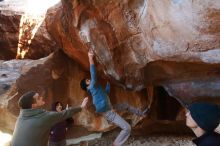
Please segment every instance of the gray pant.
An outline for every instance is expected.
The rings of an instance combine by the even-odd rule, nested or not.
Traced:
[[[125,110],[133,114],[140,116],[144,116],[145,113],[139,109],[129,105],[128,103],[119,103],[114,105],[113,104],[113,108],[118,111],[124,111]]]
[[[64,140],[56,142],[49,141],[49,145],[47,146],[67,146],[66,141],[67,140]]]
[[[106,120],[113,123],[122,129],[119,134],[115,140],[113,144],[116,146],[122,146],[126,141],[130,135],[131,130],[131,126],[119,115],[116,112],[112,111],[106,111],[108,112],[104,113],[104,116]]]

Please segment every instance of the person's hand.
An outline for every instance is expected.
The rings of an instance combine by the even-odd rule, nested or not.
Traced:
[[[88,57],[92,59],[94,57],[94,53],[92,49],[89,49],[88,53]]]
[[[69,107],[69,106],[67,103],[66,107],[66,111]]]
[[[90,47],[88,52],[88,56],[90,65],[93,64],[94,64],[94,58],[93,60],[94,56],[94,52],[92,48]]]
[[[81,105],[81,108],[85,108],[88,102],[88,97],[84,98],[84,99]]]

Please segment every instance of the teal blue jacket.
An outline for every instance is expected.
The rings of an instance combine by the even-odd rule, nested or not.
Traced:
[[[108,84],[107,83],[106,88],[104,91],[103,89],[99,83],[97,82],[96,69],[94,64],[92,64],[91,66],[90,64],[90,69],[91,79],[89,87],[88,85],[88,90],[90,93],[91,94],[93,103],[96,109],[97,114],[98,113],[102,113],[112,109],[111,105],[108,95],[110,91],[110,85]]]

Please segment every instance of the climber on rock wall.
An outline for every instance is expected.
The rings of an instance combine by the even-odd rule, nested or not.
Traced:
[[[92,97],[92,101],[96,109],[96,112],[100,114],[108,121],[115,124],[116,125],[122,129],[121,131],[113,143],[114,146],[120,146],[124,144],[130,135],[131,130],[131,126],[119,115],[114,111],[111,104],[109,99],[108,94],[110,91],[110,86],[108,83],[105,90],[103,90],[103,89],[99,83],[97,81],[96,69],[95,66],[93,58],[94,58],[94,54],[91,48],[90,47],[88,54],[89,59],[90,67],[91,80],[86,78],[82,79],[80,84],[81,88],[89,93]],[[139,112],[139,111],[132,108],[133,109],[129,111],[134,111],[134,113],[139,114],[141,115],[139,116],[144,116],[147,111],[146,109],[144,112]],[[129,109],[127,104],[122,104],[123,105],[118,107],[122,108]]]

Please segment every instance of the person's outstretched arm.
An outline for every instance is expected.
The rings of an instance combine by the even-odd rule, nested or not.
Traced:
[[[90,86],[94,86],[95,85],[97,81],[96,70],[94,62],[94,54],[92,50],[90,49],[88,53],[89,61],[90,65],[90,69],[91,79],[89,87]]]
[[[71,117],[76,113],[80,112],[83,108],[85,108],[88,102],[88,97],[84,98],[84,99],[81,105],[82,106],[72,108],[72,107],[66,110],[64,110],[60,112],[50,112],[48,117],[51,124],[53,125],[61,121],[63,121]]]
[[[92,49],[89,49],[88,55],[89,59],[89,61],[90,65],[94,65],[94,53]]]

